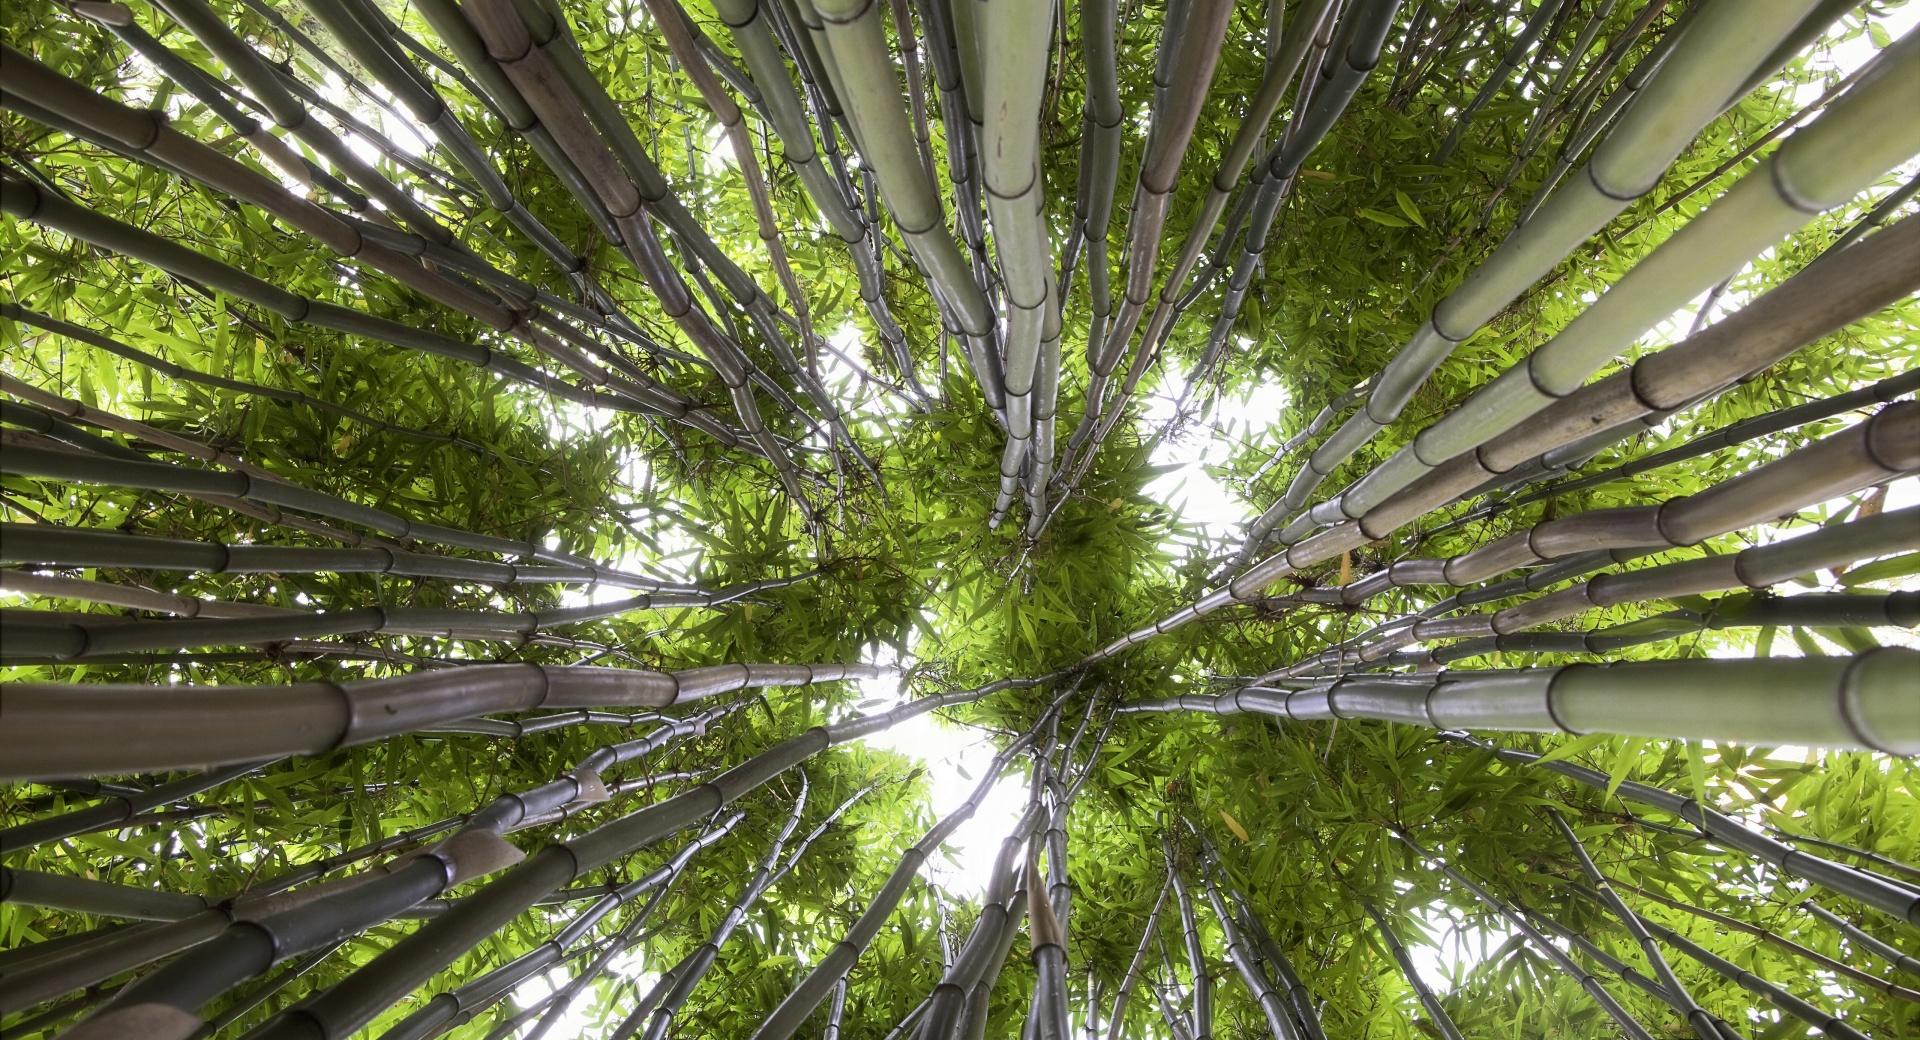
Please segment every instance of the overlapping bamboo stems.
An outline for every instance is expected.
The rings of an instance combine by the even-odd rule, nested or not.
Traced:
[[[1442,731],[1439,738],[1476,748],[1510,765],[1536,765],[1627,801],[1649,806],[1692,823],[1714,844],[1742,851],[1779,870],[1830,889],[1908,924],[1920,924],[1920,889],[1864,869],[1832,861],[1773,838],[1742,821],[1689,798],[1631,779],[1615,785],[1606,773],[1566,761],[1540,761],[1541,755],[1516,749],[1497,747],[1460,732]]]
[[[1167,874],[1180,920],[1181,933],[1192,986],[1191,1010],[1187,1017],[1192,1035],[1196,1040],[1210,1040],[1213,1034],[1214,1018],[1212,979],[1188,886],[1185,881],[1170,831],[1163,839]]]
[[[7,178],[0,185],[0,204],[7,213],[154,266],[180,278],[206,285],[265,309],[294,324],[304,324],[380,341],[395,347],[450,358],[584,406],[638,412],[683,420],[732,448],[748,444],[732,430],[702,415],[691,403],[676,401],[654,392],[640,398],[571,384],[490,348],[345,307],[293,294],[243,271],[135,227],[95,214],[23,180]],[[10,58],[5,64],[11,70],[22,65]]]
[[[1590,146],[1614,125],[1615,121],[1657,73],[1678,46],[1692,22],[1707,6],[1698,4],[1684,6],[1650,49],[1634,63],[1618,87],[1594,110],[1593,105],[1612,71],[1623,61],[1626,53],[1650,25],[1651,17],[1646,12],[1660,5],[1650,4],[1601,59],[1584,84],[1575,88],[1569,107],[1575,114],[1569,116],[1570,127],[1561,143],[1553,166],[1538,184],[1516,218],[1515,227],[1529,223],[1558,188],[1561,181]],[[1739,98],[1751,89],[1736,91]]]
[[[1607,573],[1547,595],[1537,596],[1498,611],[1461,615],[1441,622],[1436,608],[1390,621],[1354,639],[1315,656],[1261,676],[1260,683],[1337,666],[1376,661],[1409,642],[1450,635],[1509,634],[1562,621],[1594,609],[1737,588],[1763,590],[1805,574],[1889,554],[1920,550],[1920,506],[1827,526],[1796,537],[1727,554],[1714,554],[1638,570]],[[1356,590],[1351,603],[1364,602],[1373,592],[1364,586],[1384,584],[1368,578],[1344,588]],[[1403,575],[1419,568],[1419,561],[1404,561]],[[1392,584],[1393,567],[1388,569],[1386,586]]]
[[[377,740],[426,725],[487,714],[547,707],[664,706],[746,687],[799,685],[879,676],[884,670],[868,665],[718,665],[672,673],[583,666],[481,665],[341,683],[311,682],[272,687],[103,684],[15,683],[4,694],[10,722],[0,740],[6,775],[16,777],[90,775],[252,761],[289,754],[315,754]],[[96,722],[107,716],[121,721],[110,740]]]
[[[1238,561],[1243,564],[1259,551],[1271,529],[1303,507],[1322,480],[1399,416],[1416,391],[1456,346],[1488,322],[1596,230],[1657,184],[1663,171],[1719,109],[1719,103],[1799,17],[1802,5],[1781,0],[1756,6],[1722,1],[1703,8],[1699,24],[1681,40],[1668,75],[1655,80],[1585,166],[1587,173],[1554,195],[1548,208],[1517,230],[1440,303],[1375,379],[1366,404],[1318,448],[1297,473],[1284,496],[1253,523]],[[1654,267],[1654,279],[1623,278],[1605,297],[1619,303],[1635,303],[1643,285],[1662,277]],[[1749,251],[1730,261],[1735,266],[1806,219],[1803,213]],[[1624,328],[1609,343],[1609,352],[1644,329]],[[1674,294],[1644,295],[1650,310]]]
[[[1239,254],[1232,249],[1253,206],[1280,205],[1277,195],[1270,204],[1261,188],[1240,193],[1236,209],[1200,278],[1190,287],[1185,285],[1228,201],[1238,187],[1251,153],[1256,150],[1289,84],[1293,83],[1309,53],[1324,32],[1330,32],[1338,11],[1332,0],[1309,0],[1287,28],[1286,41],[1270,51],[1263,81],[1214,175],[1200,213],[1167,280],[1163,284],[1144,338],[1157,353],[1179,320]],[[1207,386],[1228,341],[1228,332],[1240,304],[1224,304],[1200,358],[1195,363],[1182,394],[1181,405],[1197,386]],[[1244,297],[1253,269],[1234,267],[1239,287],[1229,294]],[[1256,172],[1256,183],[1264,189],[1271,168],[1264,161]],[[1295,103],[1310,99],[1310,86],[1302,81]],[[1269,20],[1270,46],[1281,27]],[[1246,246],[1258,252],[1263,243]]]
[[[1722,1040],[1722,1034],[1715,1020],[1699,1006],[1673,971],[1640,918],[1612,889],[1573,829],[1559,813],[1549,810],[1549,814],[1568,843],[1582,872],[1601,900],[1634,937],[1658,980],[1682,1002],[1684,1019],[1700,1040]]]
[[[1000,690],[1035,686],[1055,677],[1005,680],[982,687],[922,698],[883,712],[816,727],[738,764],[704,784],[614,820],[566,843],[547,847],[393,946],[343,981],[269,1027],[255,1032],[253,1040],[310,1035],[314,1028],[327,1037],[345,1037],[441,969],[459,951],[483,939],[542,896],[610,862],[654,844],[710,816],[817,753],[934,709],[967,703]],[[143,978],[121,996],[117,1008],[156,1003],[186,1012],[240,980],[311,947],[315,927],[352,931],[369,927],[447,887],[451,873],[440,859],[424,855],[380,879],[250,920],[223,934],[224,939]],[[94,1019],[110,1029],[115,1008],[110,1007]]]
[[[1599,34],[1615,10],[1618,0],[1600,0],[1574,38],[1528,124],[1514,160],[1503,179],[1500,194],[1512,183],[1520,168],[1539,146],[1553,123],[1569,116],[1568,96],[1575,86],[1575,79]],[[1631,42],[1665,8],[1665,0],[1656,0],[1645,5],[1623,37]],[[1610,70],[1606,59],[1620,53],[1610,47],[1582,77],[1582,82],[1596,82]],[[1547,55],[1544,47],[1536,59],[1536,66]],[[1574,14],[1575,8],[1563,8],[1563,17]],[[1488,202],[1489,207],[1499,199],[1497,195]]]
[[[181,57],[139,26],[125,5],[78,0],[68,5],[73,13],[98,23],[170,82],[175,83],[227,125],[280,174],[309,187],[317,187],[340,200],[356,213],[371,214],[370,199],[285,143],[226,96],[232,86],[217,82],[204,70]]]
[[[802,104],[789,81],[776,37],[759,0],[718,0],[716,10],[727,25],[760,94],[758,113],[780,139],[784,158],[828,224],[843,241],[856,272],[859,295],[907,385],[922,397],[903,333],[889,311],[883,294],[884,282],[874,231],[849,202],[849,190],[819,158]]]
[[[677,0],[648,0],[648,8],[678,61],[724,129],[754,208],[757,229],[788,299],[802,343],[806,345],[807,366],[792,364],[789,373],[825,418],[833,435],[866,471],[877,478],[877,471],[848,431],[837,406],[818,376],[815,342],[807,299],[792,271],[772,207],[770,192],[762,175],[741,112],[695,45],[692,28]],[[915,379],[910,367],[901,374],[911,385]],[[776,346],[776,353],[786,348]]]
[[[785,830],[778,836],[755,874],[743,888],[710,938],[671,970],[672,980],[661,979],[612,1034],[612,1040],[625,1040],[645,1020],[647,1040],[663,1040],[678,1013],[709,969],[733,931],[741,925],[758,899],[797,865],[814,843],[876,785],[868,784],[833,808],[780,862],[783,847],[799,820],[799,808]],[[805,790],[803,773],[802,796]]]
[[[1405,946],[1394,932],[1390,921],[1373,903],[1363,901],[1362,906],[1374,923],[1384,945],[1423,1008],[1433,1029],[1444,1040],[1466,1040],[1438,997],[1422,979],[1417,968]]]
[[[1516,901],[1515,906],[1535,924],[1546,931],[1557,934],[1588,959],[1600,965],[1624,981],[1675,1010],[1685,1014],[1683,999],[1664,986],[1657,980],[1630,966],[1596,944],[1585,934]],[[1709,1013],[1720,1033],[1721,1040],[1742,1040],[1742,1034],[1723,1019]]]
[[[1041,104],[1045,88],[1054,12],[1052,0],[991,0],[977,14],[980,45],[994,54],[994,71],[982,88],[985,119],[981,132],[982,175],[1006,304],[1002,354],[1007,440],[1000,459],[999,486],[987,524],[996,528],[1019,490],[1024,472],[1039,465],[1036,436],[1036,384],[1041,382],[1041,346],[1054,275],[1039,157]],[[1043,378],[1057,388],[1058,371]]]
[[[1066,939],[1061,923],[1056,916],[1033,860],[1029,858],[1026,866],[1028,915],[1030,942],[1029,958],[1035,973],[1034,993],[1026,1031],[1037,1040],[1069,1040]]]
[[[328,636],[387,635],[507,641],[524,645],[548,640],[542,629],[614,617],[632,611],[718,607],[800,579],[776,579],[706,594],[644,594],[620,600],[537,612],[476,611],[446,608],[383,607],[337,608],[320,612],[250,603],[194,599],[62,577],[0,571],[0,589],[37,595],[160,609],[187,615],[187,620],[158,620],[0,608],[0,659],[86,660],[141,651],[263,643]]]
[[[1638,917],[1629,909],[1625,913],[1635,919],[1638,926],[1634,931],[1648,933],[1681,951],[1730,981],[1758,995],[1790,1016],[1819,1028],[1823,1034],[1850,1040],[1868,1040],[1867,1035],[1844,1020],[1825,1011],[1694,943],[1685,936],[1657,922]],[[1605,905],[1601,895],[1576,887],[1575,891]]]
[[[663,583],[652,577],[604,569],[597,566],[518,564],[409,551],[375,544],[354,548],[320,548],[195,541],[120,533],[116,530],[75,528],[45,524],[0,523],[0,563],[23,563],[65,568],[100,567],[217,573],[379,573],[491,585],[529,583],[605,584],[612,587],[657,590]]]
[[[1894,998],[1910,1002],[1920,1002],[1920,991],[1896,984],[1861,967],[1830,957],[1764,927],[1627,882],[1615,880],[1612,885],[1666,906],[1694,916],[1725,929],[1746,934],[1800,957],[1819,969],[1832,972]],[[1821,919],[1835,925],[1857,947],[1861,946],[1858,936],[1866,935],[1849,922],[1830,915]],[[1825,911],[1814,912],[1812,900],[1800,904],[1817,917]],[[1895,957],[1904,957],[1894,949]]]
[[[1200,846],[1199,869],[1195,872],[1222,931],[1228,959],[1265,1019],[1272,1035],[1279,1040],[1304,1040],[1311,1036],[1294,1017],[1294,1012],[1263,965],[1258,947],[1240,926],[1241,919],[1222,895],[1220,878],[1224,877],[1217,853],[1203,833],[1188,820],[1182,819],[1183,825],[1194,834]]]
[[[661,726],[639,739],[609,746],[585,758],[576,770],[555,781],[525,791],[503,795],[473,812],[426,824],[290,870],[254,884],[221,900],[219,906],[177,919],[167,927],[142,936],[140,942],[116,941],[106,956],[89,948],[63,951],[32,966],[12,965],[0,990],[0,1009],[11,1010],[66,992],[97,984],[119,973],[158,960],[217,937],[226,923],[288,902],[287,891],[384,853],[423,843],[448,831],[481,834],[464,840],[467,858],[504,864],[519,858],[517,852],[487,837],[567,818],[580,808],[667,779],[656,773],[639,784],[606,784],[599,774],[620,764],[633,762],[674,742],[703,734],[711,723],[750,703],[738,700]],[[99,810],[86,810],[8,830],[5,848],[21,847],[65,836],[72,826],[102,824]],[[444,900],[427,899],[405,912],[401,916],[430,915],[448,908]],[[257,763],[209,774],[209,778],[236,778],[272,764]],[[196,790],[185,781],[156,791],[155,797],[179,790],[181,798]],[[303,893],[294,898],[295,903],[310,897]]]
[[[394,45],[401,32],[374,5],[359,0],[342,3],[309,2],[306,7],[347,51],[423,126],[466,173],[490,208],[498,211],[589,298],[610,315],[625,319],[608,295],[587,275],[585,261],[557,239],[514,195],[496,167],[426,77]],[[311,43],[289,25],[277,26],[291,39]],[[470,81],[465,85],[478,101],[485,101],[485,95]]]
[[[1253,685],[1215,696],[1195,695],[1125,705],[1121,711],[1146,712],[1190,710],[1226,714],[1248,711],[1300,721],[1348,718],[1372,718],[1439,729],[1510,730],[1571,734],[1608,733],[1777,745],[1789,743],[1874,750],[1901,755],[1920,755],[1920,707],[1911,699],[1911,674],[1920,664],[1920,652],[1889,646],[1851,656],[1790,659],[1644,661],[1531,669],[1446,672],[1429,676],[1345,676],[1304,689],[1291,690]]]
[[[1612,482],[1868,406],[1889,402],[1920,388],[1920,370],[1912,370],[1842,394],[1821,397],[1720,427],[1692,438],[1675,447],[1624,462],[1595,473],[1538,487],[1520,494],[1489,500],[1423,533],[1437,534],[1491,518],[1520,506]],[[1571,459],[1559,458],[1562,448],[1540,456],[1541,472],[1524,478],[1530,481],[1571,468]],[[1651,426],[1670,413],[1654,413],[1631,421],[1638,425]],[[1584,440],[1576,443],[1584,449],[1589,446]],[[1611,440],[1614,431],[1605,431]]]
[[[652,225],[654,212],[668,221],[691,252],[718,277],[753,320],[764,341],[802,386],[807,379],[783,341],[769,301],[718,249],[671,194],[632,129],[603,88],[586,69],[566,24],[544,8],[517,8],[506,0],[481,0],[466,12],[450,10],[439,0],[422,6],[446,37],[454,20],[465,20],[486,55],[462,54],[463,61],[483,62],[502,74],[501,90],[512,89],[550,132],[566,157],[575,164],[620,231],[620,246],[671,319],[719,375],[748,434],[773,464],[784,490],[794,503],[810,511],[800,481],[800,471],[763,422],[749,384],[752,365],[743,348],[718,329],[706,312],[695,303],[678,271],[671,265]]]
[[[903,853],[897,866],[848,930],[762,1022],[753,1033],[754,1040],[784,1040],[792,1035],[826,998],[835,981],[845,976],[890,917],[926,860],[963,823],[970,818],[1010,764],[1037,739],[1073,691],[1072,687],[1055,697],[1033,724],[1007,744],[996,756],[965,800],[942,818]]]
[[[1262,249],[1281,205],[1290,194],[1298,170],[1324,138],[1377,63],[1400,0],[1361,0],[1340,20],[1340,32],[1328,59],[1310,79],[1318,82],[1310,90],[1304,87],[1296,106],[1298,114],[1265,165],[1266,179],[1256,191],[1245,236],[1245,245],[1216,318],[1214,336],[1224,337],[1246,295],[1253,265]],[[1174,315],[1170,309],[1164,325],[1146,330],[1125,377],[1069,475],[1068,488],[1076,485],[1090,469],[1095,452],[1122,418],[1125,405],[1156,358]]]
[[[807,387],[813,376],[799,365],[781,330],[789,320],[716,243],[699,220],[679,201],[602,84],[590,73],[566,22],[544,7],[525,7],[509,12],[493,0],[487,0],[476,8],[484,43],[488,33],[505,34],[489,44],[510,43],[509,51],[524,43],[529,51],[504,67],[509,81],[527,77],[538,83],[550,72],[564,82],[566,91],[583,103],[585,121],[601,135],[646,211],[667,225],[700,266],[710,270],[750,320],[772,354],[798,386]],[[573,125],[557,123],[567,130],[556,139],[584,170],[595,170],[591,187],[610,203],[617,198],[625,209],[626,191],[610,178],[598,159],[586,161],[574,153],[585,145]],[[526,99],[537,112],[546,103],[542,94],[556,84],[548,79]],[[645,242],[627,241],[629,251],[654,249]],[[744,352],[734,343],[737,360],[744,362]],[[647,264],[640,265],[643,276],[647,276]]]
[[[1127,1016],[1126,1012],[1134,990],[1140,985],[1149,949],[1157,932],[1159,918],[1171,889],[1170,877],[1162,886],[1151,907],[1132,958],[1115,989],[1113,1004],[1108,1017],[1108,1027],[1105,1034],[1106,1040],[1120,1040]]]
[[[381,1034],[379,1040],[428,1040],[471,1020],[512,993],[519,984],[565,962],[588,948],[578,942],[615,909],[644,894],[653,894],[627,921],[622,931],[644,923],[694,857],[732,832],[746,814],[735,812],[715,820],[707,829],[685,844],[660,867],[607,893],[573,918],[546,941],[494,969],[452,989],[437,992],[418,1009]],[[626,945],[617,938],[599,949],[614,954]]]
[[[1700,606],[1581,632],[1518,633],[1477,637],[1423,650],[1396,652],[1386,659],[1391,665],[1425,668],[1494,653],[1599,655],[1704,632],[1736,628],[1846,629],[1850,631],[1878,627],[1911,628],[1920,623],[1920,593],[1807,593],[1781,598],[1751,593],[1718,598]]]
[[[1301,533],[1283,532],[1283,540],[1301,539],[1243,572],[1224,585],[1157,622],[1119,638],[1089,657],[1088,664],[1108,659],[1138,644],[1230,604],[1254,602],[1273,582],[1380,538],[1542,453],[1583,438],[1596,426],[1616,425],[1704,398],[1791,353],[1815,338],[1884,307],[1920,286],[1920,222],[1905,221],[1812,265],[1754,303],[1667,350],[1638,358],[1629,368],[1583,388],[1532,414],[1499,438],[1457,456],[1360,517],[1307,536],[1315,521],[1308,515]]]
[[[978,919],[954,959],[931,992],[913,1035],[922,1040],[947,1040],[967,1021],[971,994],[980,986],[997,954],[1004,959],[1000,944],[1004,934],[1016,931],[1019,915],[1026,907],[1015,887],[1025,888],[1019,863],[1023,849],[1046,816],[1036,783],[1034,799],[1003,840],[987,878]]]
[[[984,387],[998,387],[998,378],[984,364],[994,348],[995,320],[987,299],[945,226],[944,212],[934,183],[920,163],[886,41],[880,4],[856,0],[809,0],[823,23],[821,53],[831,61],[861,157],[876,178],[880,195],[914,259],[926,277],[946,320],[965,338],[976,375]],[[999,407],[990,394],[988,404]]]
[[[1913,975],[1920,976],[1920,959],[1903,952],[1842,917],[1829,911],[1810,897],[1799,904],[1814,916],[1838,929],[1854,947],[1866,950],[1893,965],[1895,969]]]
[[[1327,1040],[1327,1030],[1320,1025],[1319,1008],[1290,958],[1283,951],[1244,893],[1234,888],[1228,892],[1238,913],[1236,922],[1260,958],[1262,971],[1269,974],[1276,988],[1284,991],[1290,1012],[1307,1040]],[[1212,842],[1205,842],[1210,854],[1216,863],[1220,855],[1212,851]]]
[[[1210,87],[1233,4],[1224,0],[1192,0],[1177,26],[1170,20],[1162,48],[1167,71],[1165,96],[1156,98],[1128,222],[1128,241],[1122,265],[1126,275],[1120,308],[1098,337],[1099,354],[1090,353],[1082,417],[1066,446],[1062,473],[1069,476],[1059,497],[1075,483],[1081,457],[1097,453],[1107,384],[1126,352],[1151,297],[1166,220],[1186,152]],[[1110,38],[1100,59],[1111,71]],[[1104,233],[1095,239],[1089,226],[1089,238],[1104,244]],[[1105,279],[1104,272],[1089,277]]]
[[[438,244],[449,245],[458,239],[407,192],[380,174],[374,167],[354,153],[340,137],[311,117],[306,105],[258,55],[202,0],[156,0],[155,4],[201,42],[214,57],[255,96],[277,123],[313,150],[361,190],[378,201],[402,225]]]
[[[1429,160],[1429,165],[1444,165],[1458,146],[1476,114],[1494,97],[1505,90],[1509,79],[1522,60],[1539,45],[1543,53],[1552,43],[1541,44],[1542,37],[1560,13],[1564,0],[1541,0],[1529,15],[1521,30],[1507,48],[1482,85],[1467,104],[1449,116],[1450,128],[1447,136]]]
[[[15,853],[46,843],[119,826],[152,809],[187,799],[265,768],[271,762],[250,762],[208,771],[140,791],[116,792],[104,797],[101,803],[0,829],[0,852]]]
[[[1842,204],[1892,166],[1920,150],[1920,125],[1905,133],[1875,134],[1866,131],[1898,116],[1920,84],[1920,33],[1912,33],[1894,46],[1881,73],[1862,82],[1769,157],[1713,205],[1653,251],[1565,329],[1416,436],[1413,441],[1338,497],[1342,514],[1358,517],[1448,460],[1475,449],[1579,389],[1586,380],[1638,336],[1700,292],[1734,274],[1755,255],[1805,223],[1810,216]],[[1681,79],[1674,70],[1654,82],[1653,91]],[[1604,149],[1589,168],[1598,170],[1609,153]]]
[[[420,522],[387,510],[295,484],[266,469],[200,441],[127,421],[103,411],[45,394],[53,403],[72,406],[77,414],[98,421],[103,420],[172,451],[228,468],[223,471],[137,457],[129,459],[12,443],[0,461],[0,471],[10,474],[66,482],[172,492],[204,500],[231,499],[296,510],[370,529],[402,546],[429,543],[571,568],[598,569],[600,565],[576,554],[549,549],[537,543]],[[24,396],[35,389],[0,374],[0,390]],[[656,587],[670,587],[674,583],[655,581]],[[643,580],[645,576],[629,575],[629,580]]]
[[[1474,896],[1505,919],[1539,951],[1578,983],[1608,1015],[1626,1036],[1635,1040],[1653,1040],[1652,1035],[1599,981],[1583,969],[1516,910],[1458,871],[1437,855],[1424,849],[1403,831],[1392,829],[1391,833],[1415,855]]]

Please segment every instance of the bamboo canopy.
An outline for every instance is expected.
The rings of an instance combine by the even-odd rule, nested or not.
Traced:
[[[0,1034],[82,1040],[646,1038],[1400,1040],[1410,1037],[1882,1037],[1920,1034],[1920,230],[1920,32],[1911,6],[1828,0],[801,0],[17,0],[0,17],[0,975]]]

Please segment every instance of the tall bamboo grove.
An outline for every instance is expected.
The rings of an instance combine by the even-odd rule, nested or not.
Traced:
[[[0,1036],[81,1040],[738,1040],[1460,1040],[1489,1037],[1891,1040],[1920,1034],[1920,6],[1873,0],[14,0],[0,9]]]

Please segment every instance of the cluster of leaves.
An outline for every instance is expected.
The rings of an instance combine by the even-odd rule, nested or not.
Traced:
[[[1160,438],[1209,438],[1209,419],[1125,424],[1037,545],[987,525],[1001,441],[901,251],[889,243],[887,301],[936,400],[916,410],[841,368],[836,378],[882,481],[846,476],[816,526],[782,496],[771,471],[674,427],[569,405],[454,364],[303,326],[21,221],[0,227],[0,277],[9,300],[104,333],[184,368],[345,405],[355,416],[183,380],[24,324],[0,322],[8,376],[230,451],[297,483],[439,524],[524,539],[713,586],[813,572],[807,579],[717,611],[645,611],[569,628],[567,646],[368,636],[365,659],[240,652],[5,670],[6,679],[230,684],[387,675],[436,661],[517,660],[672,668],[721,662],[903,660],[926,690],[1050,672],[1193,597],[1228,551],[1147,491]],[[1577,889],[1578,868],[1544,813],[1562,810],[1638,909],[1746,968],[1897,1036],[1920,1028],[1920,1005],[1898,1002],[1657,897],[1717,911],[1843,962],[1862,955],[1798,908],[1805,886],[1567,784],[1383,722],[1277,726],[1251,717],[1123,716],[1114,723],[1070,819],[1075,983],[1119,981],[1163,875],[1161,833],[1180,814],[1215,835],[1232,882],[1290,953],[1338,1038],[1431,1035],[1360,904],[1387,909],[1412,945],[1464,935],[1435,986],[1467,1035],[1592,1037],[1609,1026],[1576,984],[1388,833],[1403,827],[1458,868],[1640,965],[1631,937]],[[1323,405],[1380,368],[1440,297],[1497,244],[1555,160],[1553,146],[1513,161],[1536,104],[1521,78],[1483,111],[1450,162],[1428,163],[1449,122],[1508,44],[1507,5],[1464,0],[1465,25],[1422,79],[1375,76],[1309,163],[1270,243],[1213,391],[1222,402],[1278,384],[1291,404],[1209,458],[1207,467],[1257,507],[1278,498],[1298,461],[1270,458]],[[615,734],[583,725],[521,738],[422,734],[276,767],[130,825],[38,848],[8,865],[207,895],[449,816],[562,772]],[[853,745],[813,760],[807,828],[864,784],[882,781],[755,910],[682,1017],[683,1036],[743,1036],[831,946],[931,817],[925,777],[900,755]],[[328,256],[257,210],[9,113],[0,117],[6,170],[280,285],[538,361],[487,329]],[[1834,78],[1818,56],[1877,25],[1872,4],[1703,132],[1656,191],[1448,360],[1393,427],[1333,478],[1357,477],[1490,377],[1539,345],[1735,178],[1680,195],[1786,116],[1807,86]],[[1920,788],[1913,764],[1865,755],[1706,747],[1602,737],[1514,742],[1686,792],[1757,821],[1910,862],[1920,861]],[[774,273],[713,118],[635,2],[562,5],[586,56],[686,204],[748,274],[773,287]],[[1182,629],[1088,675],[1082,688],[1110,703],[1190,691],[1299,658],[1421,604],[1397,591],[1360,612],[1323,608],[1237,613]],[[412,174],[408,163],[434,165],[384,99],[316,63],[265,10],[324,40],[305,10],[247,0],[213,5],[263,54],[402,146],[374,157],[496,267],[568,296],[561,275],[475,196]],[[1595,462],[1601,467],[1815,395],[1854,388],[1910,366],[1920,307],[1910,302],[1849,328]],[[0,13],[7,44],[122,102],[165,110],[177,129],[253,163],[214,115],[55,0],[18,0]],[[1686,495],[1834,429],[1830,422],[1442,532],[1414,530],[1298,580],[1328,585],[1404,556],[1460,552],[1553,514]],[[194,596],[288,606],[421,606],[537,610],[583,598],[551,585],[484,589],[376,575],[89,574]],[[7,477],[0,498],[4,519],[230,542],[325,543],[183,497]],[[455,81],[440,90],[507,174],[508,184],[656,341],[684,345],[648,291],[531,151]],[[879,1037],[938,979],[940,921],[963,935],[977,908],[919,885],[850,978],[846,1036]],[[791,780],[749,798],[737,832],[697,858],[648,927],[641,964],[656,971],[701,944],[787,812]],[[816,324],[888,379],[851,263],[763,136],[781,229]],[[772,693],[634,773],[712,770],[857,706],[860,690],[814,687]],[[1212,170],[1261,77],[1268,4],[1238,8],[1185,168]],[[1063,227],[1074,196],[1082,83],[1077,5],[1067,5],[1041,149],[1050,217]],[[1881,189],[1812,223],[1734,279],[1721,300],[1749,299],[1801,268],[1885,193]],[[1146,112],[1165,4],[1129,2],[1117,43],[1124,109]],[[526,913],[380,1022],[551,937],[568,911]],[[1707,1008],[1766,1037],[1799,1034],[1732,981],[1675,957],[1684,982]],[[417,925],[403,920],[355,937],[241,1026],[344,977]],[[953,713],[953,724],[1017,732],[1054,691],[1004,693]],[[1207,298],[1175,328],[1158,380],[1168,394],[1204,348],[1216,305]],[[0,942],[8,948],[106,921],[0,905]],[[529,849],[572,835],[674,789],[668,783],[514,837]],[[1075,409],[1091,307],[1083,286],[1065,302],[1066,415]],[[1027,1006],[1022,939],[995,1000],[994,1035],[1012,1035]],[[22,784],[0,795],[10,823],[81,803],[71,792]],[[1260,1035],[1258,1011],[1222,966],[1219,1036]],[[194,64],[217,70],[215,58],[157,10],[139,6],[139,22]],[[616,977],[582,1001],[587,1023],[617,1020],[635,982]],[[1704,634],[1630,656],[1752,652],[1734,636]],[[1183,241],[1207,184],[1196,174],[1176,191],[1167,240]],[[702,402],[725,400],[712,373],[660,363],[662,375]],[[586,882],[624,882],[666,862],[671,845],[631,857]],[[1615,986],[1622,1002],[1675,1037],[1685,1024],[1643,993]],[[1161,1035],[1150,999],[1134,1001],[1137,1035]],[[396,22],[437,47],[417,14],[383,3]],[[1396,32],[1382,68],[1430,40]],[[731,53],[711,11],[689,3],[692,19]],[[1130,184],[1144,135],[1129,133],[1120,183]],[[1619,608],[1581,624],[1624,621],[1654,610]],[[510,1005],[457,1034],[485,1036]],[[801,423],[775,415],[781,434],[804,442]],[[1603,40],[1639,12],[1617,11]],[[1828,904],[1877,929],[1857,906]]]

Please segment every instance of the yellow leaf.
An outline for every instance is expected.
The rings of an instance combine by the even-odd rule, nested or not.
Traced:
[[[1224,810],[1219,810],[1220,815],[1229,829],[1243,844],[1250,841],[1249,834],[1241,824],[1230,814]]]
[[[1339,584],[1344,586],[1352,582],[1352,561],[1350,551],[1343,551],[1341,557],[1339,580]]]

